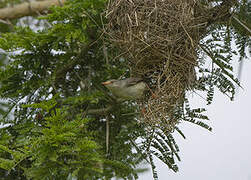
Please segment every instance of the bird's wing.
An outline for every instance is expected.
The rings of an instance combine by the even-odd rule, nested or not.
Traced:
[[[132,77],[133,78],[128,78],[127,81],[127,86],[132,86],[144,80],[142,78]]]

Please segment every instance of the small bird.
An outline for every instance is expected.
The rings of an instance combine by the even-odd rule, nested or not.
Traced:
[[[128,100],[134,100],[138,99],[143,98],[144,93],[147,88],[147,84],[144,82],[142,78],[138,78],[132,77],[131,78],[127,78],[122,80],[118,80],[112,79],[102,83],[102,84],[106,86],[117,99],[118,102],[122,102]]]
[[[122,79],[124,80],[118,80],[112,79],[101,83],[105,86],[111,91],[112,95],[116,98],[117,102],[121,102],[129,100],[134,100],[138,99],[143,98],[144,94],[144,92],[147,88],[148,87],[146,83],[144,82],[142,78],[135,78],[131,77],[133,78]],[[109,117],[106,121],[106,151],[108,155],[109,147]]]

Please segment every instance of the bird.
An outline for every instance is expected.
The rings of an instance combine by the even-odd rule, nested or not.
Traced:
[[[128,78],[120,80],[112,79],[101,83],[106,87],[107,87],[115,98],[118,103],[130,100],[135,100],[143,98],[146,90],[147,90],[148,86],[143,80],[142,78],[133,77],[129,78]],[[106,151],[108,155],[109,145],[109,119],[107,119],[106,122]]]
[[[119,102],[121,102],[129,100],[135,100],[143,98],[144,96],[145,91],[146,91],[148,86],[147,85],[143,80],[142,78],[134,77],[130,77],[132,78],[128,78],[120,80],[112,79],[101,83],[109,89],[112,94],[117,100]]]
[[[130,100],[136,100],[144,97],[145,90],[146,90],[148,86],[147,85],[143,80],[142,78],[130,77],[132,78],[128,78],[120,80],[112,79],[101,83],[106,87],[107,87],[115,98],[118,103]],[[108,155],[109,147],[109,117],[106,121],[106,152]]]

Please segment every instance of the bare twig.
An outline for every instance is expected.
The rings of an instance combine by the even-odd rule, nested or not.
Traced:
[[[108,156],[109,150],[109,116],[106,116],[106,153]]]

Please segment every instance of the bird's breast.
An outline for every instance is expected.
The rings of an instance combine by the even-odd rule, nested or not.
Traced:
[[[143,82],[139,82],[139,83],[129,86],[124,87],[114,86],[110,86],[109,88],[113,95],[117,97],[118,99],[123,100],[133,100],[142,98],[143,94],[144,96],[144,92],[146,89],[146,84]]]
[[[124,89],[124,91],[128,91],[126,92],[124,93],[126,94],[133,99],[137,99],[142,97],[146,88],[146,84],[143,82],[139,82],[141,83],[138,83],[134,85]]]

